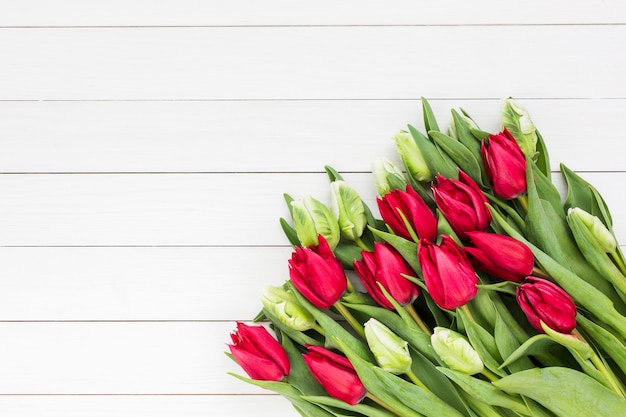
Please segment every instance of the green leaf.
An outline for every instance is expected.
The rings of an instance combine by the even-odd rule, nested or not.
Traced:
[[[430,171],[434,174],[440,173],[442,175],[447,178],[458,178],[458,169],[455,163],[447,156],[441,152],[434,143],[412,126],[408,124],[408,129],[419,148]]]
[[[579,313],[577,316],[577,322],[585,332],[601,349],[605,351],[608,355],[618,366],[625,375],[626,373],[626,345],[621,341],[611,332]]]
[[[263,308],[263,312],[266,317],[270,320],[275,327],[283,333],[294,341],[303,346],[307,344],[314,345],[322,345],[321,342],[307,335],[306,333],[292,329],[283,324],[269,309]]]
[[[282,229],[291,245],[294,247],[299,246],[301,246],[301,243],[294,228],[283,218],[280,218],[280,224]]]
[[[327,396],[303,396],[304,399],[310,402],[324,406],[328,406],[361,414],[365,416],[374,417],[395,417],[395,415],[388,411],[363,404],[351,405],[343,401]]]
[[[526,416],[530,415],[525,404],[520,398],[509,395],[496,388],[490,383],[463,373],[448,368],[438,367],[437,369],[455,383],[472,397],[493,406],[503,407],[509,409]]]
[[[422,106],[424,122],[425,127],[427,132],[428,131],[432,130],[439,131],[439,127],[431,107],[428,101],[423,97],[421,97]]]
[[[470,176],[475,181],[484,187],[486,186],[483,180],[481,166],[476,158],[469,149],[460,142],[453,138],[443,133],[436,131],[428,131],[428,135],[433,139],[434,143],[448,155],[458,166],[462,170]]]
[[[288,336],[282,333],[281,343],[288,355],[290,364],[290,372],[287,378],[288,383],[294,386],[302,393],[308,395],[326,395],[326,392],[322,386],[314,379],[302,357],[302,353]]]
[[[421,268],[417,259],[417,244],[394,234],[371,228],[370,229],[373,233],[387,242],[396,249],[418,275],[421,276]]]
[[[600,218],[606,227],[612,231],[612,219],[608,207],[605,202],[597,191],[592,185],[566,166],[565,164],[561,163],[560,168],[562,174],[566,182],[567,188],[567,194],[564,205],[566,210],[570,208],[578,207]]]
[[[373,361],[374,359],[372,354],[363,342],[343,327],[336,321],[324,312],[312,305],[292,284],[291,289],[302,306],[306,308],[324,330],[326,338],[326,348],[334,348],[338,347],[332,342],[337,338],[343,340],[352,350],[360,355],[367,360]]]
[[[569,368],[557,367],[548,367],[546,368],[535,368],[515,373],[492,383],[498,388],[504,391],[525,396],[534,400],[560,417],[613,417],[622,415],[626,409],[626,400],[608,389],[587,375]]]
[[[536,163],[541,172],[545,175],[548,180],[551,180],[551,170],[548,151],[546,145],[542,136],[539,131],[535,128],[536,137],[537,135],[536,152],[537,150],[536,159],[537,157]]]
[[[484,131],[469,124],[468,123],[468,127],[470,131],[475,138],[480,141],[487,139],[488,139],[489,133],[489,132]],[[473,121],[476,126],[478,126],[474,119],[470,116],[468,112],[462,108],[458,108],[464,116]]]
[[[371,363],[365,361],[353,352],[340,340],[336,340],[355,368],[361,380],[369,392],[386,402],[382,397],[394,397],[393,404],[388,404],[404,416],[414,415],[419,413],[427,417],[463,417],[461,413],[432,393],[400,377],[385,371]],[[405,412],[401,410],[399,404],[404,405]],[[411,414],[404,414],[412,410]]]
[[[531,337],[509,354],[503,362],[501,367],[506,367],[525,357],[543,353],[550,350],[550,348],[557,344],[557,342],[545,334],[538,334]]]
[[[340,173],[335,170],[335,169],[328,165],[325,165],[324,168],[329,178],[330,182],[334,182],[338,180],[343,180],[343,178]]]
[[[461,143],[465,145],[475,157],[478,161],[482,160],[481,151],[481,140],[477,140],[477,139],[472,132],[468,123],[463,120],[461,115],[454,109],[451,110],[452,116],[452,123],[454,124],[457,138]],[[487,136],[488,138],[488,133],[484,132]]]
[[[357,304],[346,304],[346,307],[363,313],[370,317],[372,317],[381,322],[401,338],[405,340],[413,347],[428,357],[431,361],[435,361],[435,354],[430,343],[430,337],[424,333],[408,314],[403,316],[382,307],[369,305]]]
[[[460,318],[462,318],[467,336],[472,346],[476,351],[487,368],[497,375],[502,376],[506,375],[506,373],[500,369],[500,363],[501,361],[494,337],[489,332],[472,320],[464,313],[462,309],[457,309]]]
[[[501,357],[506,358],[510,356],[520,345],[516,338],[500,316],[497,314],[494,335],[495,341]],[[534,364],[526,357],[521,357],[519,360],[511,362],[507,366],[510,373],[512,373],[527,369],[533,368]]]
[[[621,337],[626,337],[626,317],[622,316],[615,308],[613,301],[595,287],[584,280],[564,266],[559,263],[510,227],[497,211],[491,210],[492,215],[495,221],[512,237],[528,245],[540,265],[555,281],[559,285],[574,299],[577,304],[584,307],[603,322],[618,331]]]

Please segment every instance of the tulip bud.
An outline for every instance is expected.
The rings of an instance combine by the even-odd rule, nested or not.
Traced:
[[[339,224],[328,207],[318,200],[312,197],[308,197],[303,199],[296,199],[291,202],[294,228],[300,241],[303,246],[318,246],[318,236],[323,235],[331,249],[335,248],[339,242],[340,236]]]
[[[397,150],[406,168],[412,177],[419,181],[431,181],[434,177],[427,164],[421,151],[412,136],[407,131],[402,131],[393,137],[394,142],[395,141]]]
[[[561,288],[552,282],[536,277],[531,276],[526,278],[525,282],[516,289],[516,298],[520,307],[525,314],[530,324],[538,331],[543,333],[542,322],[551,329],[556,332],[570,334],[576,326],[576,316],[577,312],[575,303],[569,295]]]
[[[388,245],[378,242],[374,242],[374,252],[362,251],[362,261],[355,260],[353,264],[355,272],[363,284],[367,291],[378,304],[385,308],[393,310],[394,308],[379,287],[379,282],[391,296],[395,300],[402,305],[410,303],[416,299],[419,294],[419,290],[416,285],[402,276],[402,274],[411,276],[415,273],[398,252]]]
[[[431,343],[435,351],[445,364],[451,369],[470,375],[476,374],[483,371],[484,365],[478,354],[467,340],[460,334],[452,330],[441,327],[435,327],[431,339]]]
[[[381,323],[374,318],[370,318],[364,325],[364,329],[367,342],[377,362],[382,369],[388,372],[398,375],[408,373],[411,369],[412,360],[408,348],[408,342],[402,339]]]
[[[351,241],[356,241],[362,235],[367,222],[364,205],[360,196],[349,184],[341,180],[331,182],[331,188],[332,192],[331,196],[332,202],[331,207],[334,214],[337,217],[341,236]]]
[[[324,237],[320,235],[318,239],[320,244],[316,247],[296,247],[289,262],[289,271],[292,284],[307,300],[317,307],[324,309],[329,308],[339,300],[347,288],[347,278],[341,263],[333,254]]]
[[[392,191],[386,194],[381,198],[376,199],[380,213],[384,222],[389,226],[394,233],[408,240],[413,239],[405,223],[405,219],[416,234],[418,238],[424,238],[430,240],[435,240],[437,236],[437,220],[434,214],[420,195],[408,184],[405,191],[398,189]]]
[[[487,206],[487,199],[478,186],[467,174],[459,169],[459,179],[448,179],[439,174],[437,178],[437,184],[433,186],[433,195],[439,209],[446,219],[454,231],[461,240],[467,240],[466,232],[475,231],[485,231],[490,225],[492,218],[491,214]]]
[[[241,322],[237,322],[237,329],[230,335],[233,343],[228,345],[231,353],[236,361],[252,379],[256,380],[279,381],[289,374],[290,369],[290,365],[287,353],[281,345],[269,333],[265,327],[259,326],[249,326]]]
[[[313,316],[300,304],[292,293],[282,287],[267,286],[264,290],[261,299],[264,308],[270,312],[282,323],[289,328],[300,331],[305,331],[311,329],[315,326],[316,322]]]
[[[487,174],[490,179],[494,193],[501,198],[509,200],[517,197],[525,193],[527,188],[526,179],[526,161],[523,153],[514,137],[513,137],[505,127],[502,132],[496,135],[489,135],[488,141],[483,141],[481,145],[481,152],[484,166]]]
[[[613,253],[617,247],[617,242],[613,234],[598,217],[591,214],[585,211],[577,207],[568,209],[567,216],[567,222],[576,222],[584,226],[588,231],[590,236],[593,237],[595,246],[600,248],[607,253]]]
[[[351,405],[356,405],[366,396],[366,389],[357,374],[353,366],[348,359],[325,348],[318,346],[307,346],[309,352],[302,355],[305,362],[315,380],[323,387],[330,396],[343,401]]]
[[[448,235],[441,235],[442,240],[439,246],[429,241],[422,239],[418,247],[418,256],[427,290],[434,302],[443,309],[451,310],[464,305],[476,296],[478,279],[470,262],[458,244]]]
[[[531,158],[536,152],[536,146],[538,139],[535,127],[527,110],[522,106],[514,101],[512,98],[504,100],[502,113],[503,123],[503,127],[507,128],[518,142],[523,153]]]
[[[386,158],[381,157],[376,159],[372,162],[372,171],[375,178],[375,182],[379,195],[382,196],[395,189],[405,189],[407,185],[407,182],[402,171],[399,168]]]
[[[467,246],[462,249],[474,267],[501,279],[510,281],[521,282],[526,276],[530,275],[534,267],[534,255],[528,246],[521,242],[509,236],[484,232],[476,231],[467,233],[473,247]]]

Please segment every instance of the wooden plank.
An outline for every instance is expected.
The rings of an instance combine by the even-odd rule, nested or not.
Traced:
[[[326,174],[256,174],[112,174],[0,175],[0,246],[28,246],[207,245],[215,246],[288,245],[278,222],[279,217],[289,217],[282,195],[287,192],[294,197],[312,196],[330,205],[330,191]],[[618,215],[626,209],[626,196],[617,185],[626,181],[626,172],[614,173],[586,173],[582,176],[592,183],[605,198],[615,217],[615,230],[620,240],[626,241],[626,229],[623,216]],[[344,177],[355,189],[373,211],[377,213],[373,175],[365,173],[345,173]]]
[[[324,25],[403,24],[495,24],[596,23],[613,23],[625,21],[622,5],[618,0],[604,1],[600,5],[596,2],[586,0],[573,3],[562,0],[547,2],[536,0],[525,1],[523,7],[511,7],[495,0],[474,1],[470,4],[461,0],[433,2],[417,2],[406,0],[381,3],[371,0],[361,1],[351,0],[338,3],[326,0],[294,3],[286,0],[274,0],[259,2],[244,0],[224,2],[216,1],[184,0],[151,2],[148,8],[142,0],[111,0],[106,2],[106,6],[90,4],[77,0],[58,1],[53,4],[40,0],[24,0],[0,6],[0,26],[43,26],[154,25]]]
[[[280,285],[289,278],[287,263],[292,250],[288,247],[216,248],[0,248],[0,262],[4,279],[0,280],[0,319],[5,320],[236,320],[251,320],[262,307],[260,300],[263,288],[270,285]]]
[[[130,417],[172,417],[241,416],[253,415],[259,417],[294,417],[299,415],[287,400],[277,395],[220,395],[198,396],[64,396],[0,396],[0,410],[5,415],[16,417]]]
[[[390,137],[409,123],[423,131],[421,104],[418,100],[322,101],[192,101],[122,102],[0,102],[0,172],[302,172],[321,171],[325,163],[343,171],[370,171],[372,160],[381,155],[395,156],[395,146]],[[621,122],[626,116],[626,100],[519,100],[529,111],[533,120],[544,136],[556,170],[560,161],[579,171],[624,171],[626,167],[622,155]],[[450,109],[462,107],[486,130],[496,133],[500,128],[501,100],[432,100],[431,104],[443,129],[450,124]]]
[[[234,322],[219,322],[205,323],[173,322],[137,323],[133,322],[93,323],[54,322],[50,323],[14,323],[0,322],[3,342],[0,346],[0,394],[205,394],[269,394],[266,390],[241,381],[226,373],[230,372],[245,375],[244,371],[234,362],[224,354],[230,341],[229,335],[235,327]]]
[[[0,100],[63,100],[238,99],[370,99],[382,98],[393,99],[426,97],[437,98],[496,98],[506,96],[525,98],[626,98],[626,57],[622,52],[626,26],[579,26],[559,25],[555,26],[339,27],[176,28],[4,29],[0,31],[0,55],[5,63],[0,81]]]

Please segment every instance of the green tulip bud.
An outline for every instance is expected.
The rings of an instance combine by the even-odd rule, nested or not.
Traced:
[[[364,325],[365,334],[367,342],[379,365],[383,370],[397,375],[409,373],[411,369],[412,360],[408,348],[408,343],[395,334],[388,328],[374,318],[370,318]]]
[[[502,114],[503,120],[503,127],[506,127],[518,142],[524,154],[532,157],[536,152],[536,146],[538,139],[535,127],[528,112],[525,108],[510,98],[504,101]]]
[[[617,241],[612,233],[597,216],[595,216],[577,207],[568,209],[567,217],[569,222],[576,221],[580,222],[589,231],[589,236],[593,238],[597,246],[607,253],[613,253],[617,246]]]
[[[484,365],[478,354],[471,345],[461,334],[449,329],[441,327],[435,327],[434,331],[431,337],[431,343],[435,351],[446,365],[451,369],[470,375],[482,372],[484,368]]]
[[[299,331],[305,331],[313,328],[316,323],[314,317],[310,315],[304,307],[300,305],[295,296],[290,292],[282,287],[277,287],[269,286],[264,289],[261,299],[263,306],[283,324],[289,328]]]
[[[331,201],[332,199],[331,207],[334,215],[337,217],[340,231],[340,235],[348,240],[354,241],[358,240],[363,233],[367,222],[364,205],[360,196],[349,184],[342,180],[338,180],[331,183]]]
[[[373,169],[372,170],[375,178],[375,182],[379,195],[382,196],[395,189],[405,190],[406,188],[407,182],[402,171],[397,166],[387,159],[383,157],[381,157],[374,160],[372,164]]]
[[[318,200],[312,197],[308,197],[303,199],[296,199],[291,202],[293,223],[299,240],[303,246],[318,246],[318,235],[323,235],[332,251],[336,247],[339,242],[340,235],[339,224],[329,208]]]
[[[393,137],[396,144],[397,150],[406,168],[412,176],[419,181],[430,181],[435,178],[428,166],[420,149],[410,133],[402,131]]]

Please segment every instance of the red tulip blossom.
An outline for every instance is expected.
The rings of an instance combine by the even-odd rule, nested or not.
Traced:
[[[413,276],[415,273],[398,252],[388,245],[378,242],[374,242],[374,252],[362,251],[362,261],[354,261],[354,268],[357,275],[360,279],[367,291],[374,299],[378,304],[388,309],[394,308],[377,284],[380,283],[385,289],[399,304],[404,305],[412,302],[419,294],[419,290],[416,285],[402,276],[402,274]]]
[[[363,399],[366,394],[366,389],[357,374],[354,368],[348,359],[325,348],[318,346],[307,346],[309,353],[303,354],[303,358],[313,377],[327,392],[331,396],[352,405],[358,404]]]
[[[250,326],[237,321],[237,329],[231,334],[232,344],[228,345],[231,353],[235,360],[250,377],[255,380],[279,381],[289,374],[290,370],[290,364],[287,353],[277,340],[273,338],[265,327],[261,326]]]
[[[490,225],[492,218],[491,214],[487,206],[487,199],[476,183],[463,171],[459,170],[459,179],[448,179],[438,174],[436,184],[433,187],[433,194],[438,207],[447,220],[454,231],[461,240],[467,240],[466,232],[475,231],[485,231]]]
[[[572,332],[576,326],[576,316],[577,312],[575,303],[567,292],[552,282],[532,276],[529,276],[521,286],[517,287],[516,294],[516,298],[519,305],[526,316],[530,324],[539,332],[544,332],[540,322],[545,323],[549,328],[558,332],[568,334]]]
[[[297,247],[288,262],[291,281],[296,289],[310,302],[317,307],[324,309],[329,308],[339,300],[347,288],[347,278],[340,261],[334,255],[324,237],[320,234],[318,246],[302,247]]]
[[[476,296],[478,279],[470,262],[458,244],[450,236],[442,235],[441,245],[425,240],[421,240],[418,247],[418,257],[422,270],[426,287],[434,302],[443,309],[451,310],[464,305]]]
[[[402,215],[406,218],[409,224],[420,239],[436,240],[437,234],[437,219],[422,197],[408,184],[405,191],[396,189],[386,194],[381,198],[377,196],[377,202],[382,219],[391,229],[394,233],[408,240],[412,240],[412,237],[407,228]]]
[[[510,281],[521,282],[526,276],[530,275],[534,267],[534,257],[532,252],[528,246],[521,242],[509,236],[493,233],[476,231],[467,233],[472,246],[465,246],[463,250],[474,267],[501,279]]]
[[[483,162],[486,172],[491,181],[493,191],[499,197],[507,200],[515,198],[525,193],[527,188],[526,177],[526,162],[525,157],[518,143],[508,130],[505,127],[503,131],[496,135],[489,135],[487,142],[483,141],[481,147]]]

